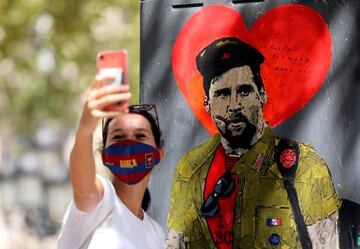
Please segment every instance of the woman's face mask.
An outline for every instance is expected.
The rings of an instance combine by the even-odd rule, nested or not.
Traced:
[[[104,165],[109,168],[112,173],[121,181],[130,185],[135,184],[141,181],[144,177],[150,173],[154,166],[160,162],[161,158],[160,151],[156,148],[147,144],[142,143],[134,141],[135,140],[126,139],[111,145],[104,150],[102,154],[102,160]]]

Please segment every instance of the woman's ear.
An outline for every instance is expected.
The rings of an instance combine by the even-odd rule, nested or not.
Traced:
[[[158,149],[159,151],[161,161],[163,159],[165,155],[164,150],[163,148],[159,148],[161,149]]]

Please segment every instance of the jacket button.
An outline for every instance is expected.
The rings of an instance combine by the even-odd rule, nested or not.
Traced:
[[[275,233],[271,235],[268,240],[271,245],[275,245],[276,246],[280,244],[281,240],[280,235],[279,235]]]

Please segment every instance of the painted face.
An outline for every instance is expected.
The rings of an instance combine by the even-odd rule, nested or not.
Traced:
[[[212,81],[209,91],[209,97],[206,104],[206,108],[210,113],[219,131],[226,140],[228,140],[232,148],[249,148],[251,145],[251,141],[255,134],[258,126],[262,119],[262,106],[265,101],[265,92],[260,93],[254,81],[252,72],[250,67],[244,64],[244,66],[233,68]]]
[[[110,122],[108,132],[105,148],[121,140],[128,139],[147,144],[156,147],[155,139],[154,138],[149,121],[140,114],[128,113],[116,117]]]

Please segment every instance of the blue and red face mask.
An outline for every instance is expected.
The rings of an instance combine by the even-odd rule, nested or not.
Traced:
[[[145,176],[149,174],[155,165],[159,163],[161,159],[161,155],[160,151],[156,148],[147,144],[141,143],[128,139],[122,140],[108,147],[103,151],[102,156],[102,160],[104,165],[109,168],[112,173],[121,181],[130,185],[135,184],[141,181]]]

